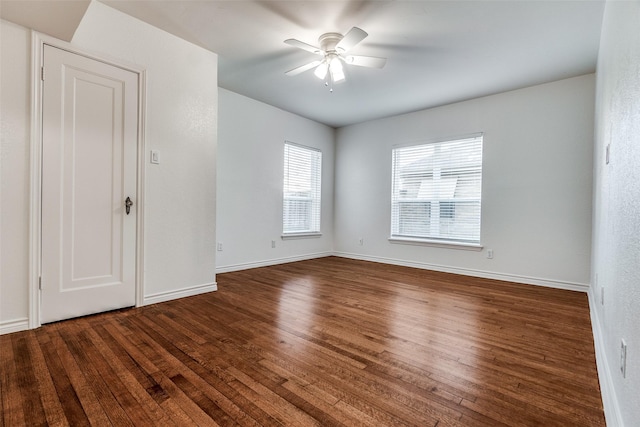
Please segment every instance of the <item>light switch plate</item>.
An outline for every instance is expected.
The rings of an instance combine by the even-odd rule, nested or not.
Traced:
[[[159,156],[159,151],[155,150],[151,150],[150,157],[150,163],[154,164],[158,164],[160,163]]]

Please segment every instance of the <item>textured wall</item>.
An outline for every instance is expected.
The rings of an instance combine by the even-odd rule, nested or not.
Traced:
[[[640,422],[640,30],[640,1],[610,1],[606,5],[597,71],[596,133],[595,156],[593,252],[591,301],[597,343],[599,370],[609,425],[637,426]],[[619,368],[620,346],[621,338],[627,342],[627,365],[626,378],[622,377]],[[606,147],[610,145],[610,163],[606,164]],[[604,304],[600,299],[604,289]]]
[[[146,156],[152,148],[160,151],[161,165],[151,165],[145,161],[145,251],[144,268],[145,272],[144,297],[147,302],[201,289],[210,289],[215,280],[215,228],[217,117],[217,55],[126,15],[98,2],[92,2],[72,40],[72,44],[81,49],[137,65],[147,71]],[[28,305],[29,181],[31,50],[31,30],[2,20],[1,27],[2,138],[0,212],[1,251],[0,268],[0,331],[7,332],[27,328]]]
[[[333,248],[333,191],[334,159],[334,130],[329,127],[221,88],[220,97],[219,159],[217,181],[217,207],[218,242],[223,243],[223,251],[217,253],[218,271],[230,271],[254,266],[278,263],[330,253]],[[282,221],[283,150],[285,140],[322,150],[322,188],[321,237],[301,238],[281,240]],[[272,249],[271,240],[276,240],[276,247]]]
[[[589,283],[591,232],[594,74],[578,77],[399,116],[382,119],[338,129],[336,151],[335,232],[335,250],[350,256],[522,282],[587,289]],[[436,247],[390,243],[391,150],[394,145],[466,135],[484,131],[481,242],[485,248],[483,252]],[[486,248],[494,250],[494,259],[486,259]]]
[[[145,274],[144,293],[147,298],[215,283],[215,229],[217,118],[217,55],[100,3],[92,2],[72,39],[73,44],[90,51],[102,53],[140,66],[147,70],[146,115],[146,150],[159,150],[161,163],[155,166],[145,161]]]
[[[25,328],[28,315],[28,298],[27,287],[28,281],[29,201],[30,123],[30,52],[31,36],[28,29],[3,20],[0,23],[1,58],[0,65],[1,90],[0,95],[1,126],[0,171],[0,328],[5,332]]]

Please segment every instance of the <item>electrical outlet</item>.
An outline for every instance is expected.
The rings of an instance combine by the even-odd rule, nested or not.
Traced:
[[[276,242],[277,241],[273,240],[271,242],[271,247],[274,248],[276,247]]]
[[[363,241],[364,241],[362,237],[359,239],[359,245],[362,246],[363,246]]]
[[[218,242],[217,247],[217,251],[223,251],[223,244],[222,242]]]
[[[486,257],[489,259],[493,259],[494,255],[494,251],[492,249],[488,249],[487,252]]]
[[[620,355],[620,370],[623,378],[627,377],[626,376],[626,369],[627,349],[627,345],[624,339],[621,340]]]

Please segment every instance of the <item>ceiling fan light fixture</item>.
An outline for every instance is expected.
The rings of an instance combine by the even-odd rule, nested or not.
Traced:
[[[324,61],[314,70],[314,75],[320,79],[323,80],[325,79],[329,68],[329,66],[326,61]]]
[[[341,33],[330,32],[322,34],[318,39],[320,47],[316,47],[296,39],[288,39],[283,42],[289,45],[309,52],[322,57],[319,59],[295,68],[284,73],[291,76],[299,74],[308,70],[314,69],[314,75],[318,78],[324,81],[326,86],[336,83],[344,82],[346,79],[344,68],[345,65],[354,65],[362,67],[375,68],[383,68],[386,62],[386,58],[380,58],[376,57],[347,55],[350,50],[364,39],[368,34],[360,28],[354,27],[343,36]]]
[[[329,69],[331,76],[332,81],[335,83],[339,83],[345,80],[345,76],[341,60],[338,56],[334,56],[329,63]]]

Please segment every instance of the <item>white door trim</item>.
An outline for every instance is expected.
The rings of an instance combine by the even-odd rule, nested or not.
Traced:
[[[30,156],[30,200],[29,223],[29,298],[28,321],[30,330],[41,326],[39,278],[41,273],[42,254],[41,249],[41,239],[42,161],[42,85],[41,72],[43,64],[43,53],[45,44],[118,67],[138,74],[138,131],[137,168],[136,177],[137,181],[136,258],[136,307],[144,304],[144,209],[145,203],[144,184],[146,159],[145,152],[146,84],[146,71],[141,67],[99,54],[88,53],[79,49],[68,43],[32,30],[32,84]]]

